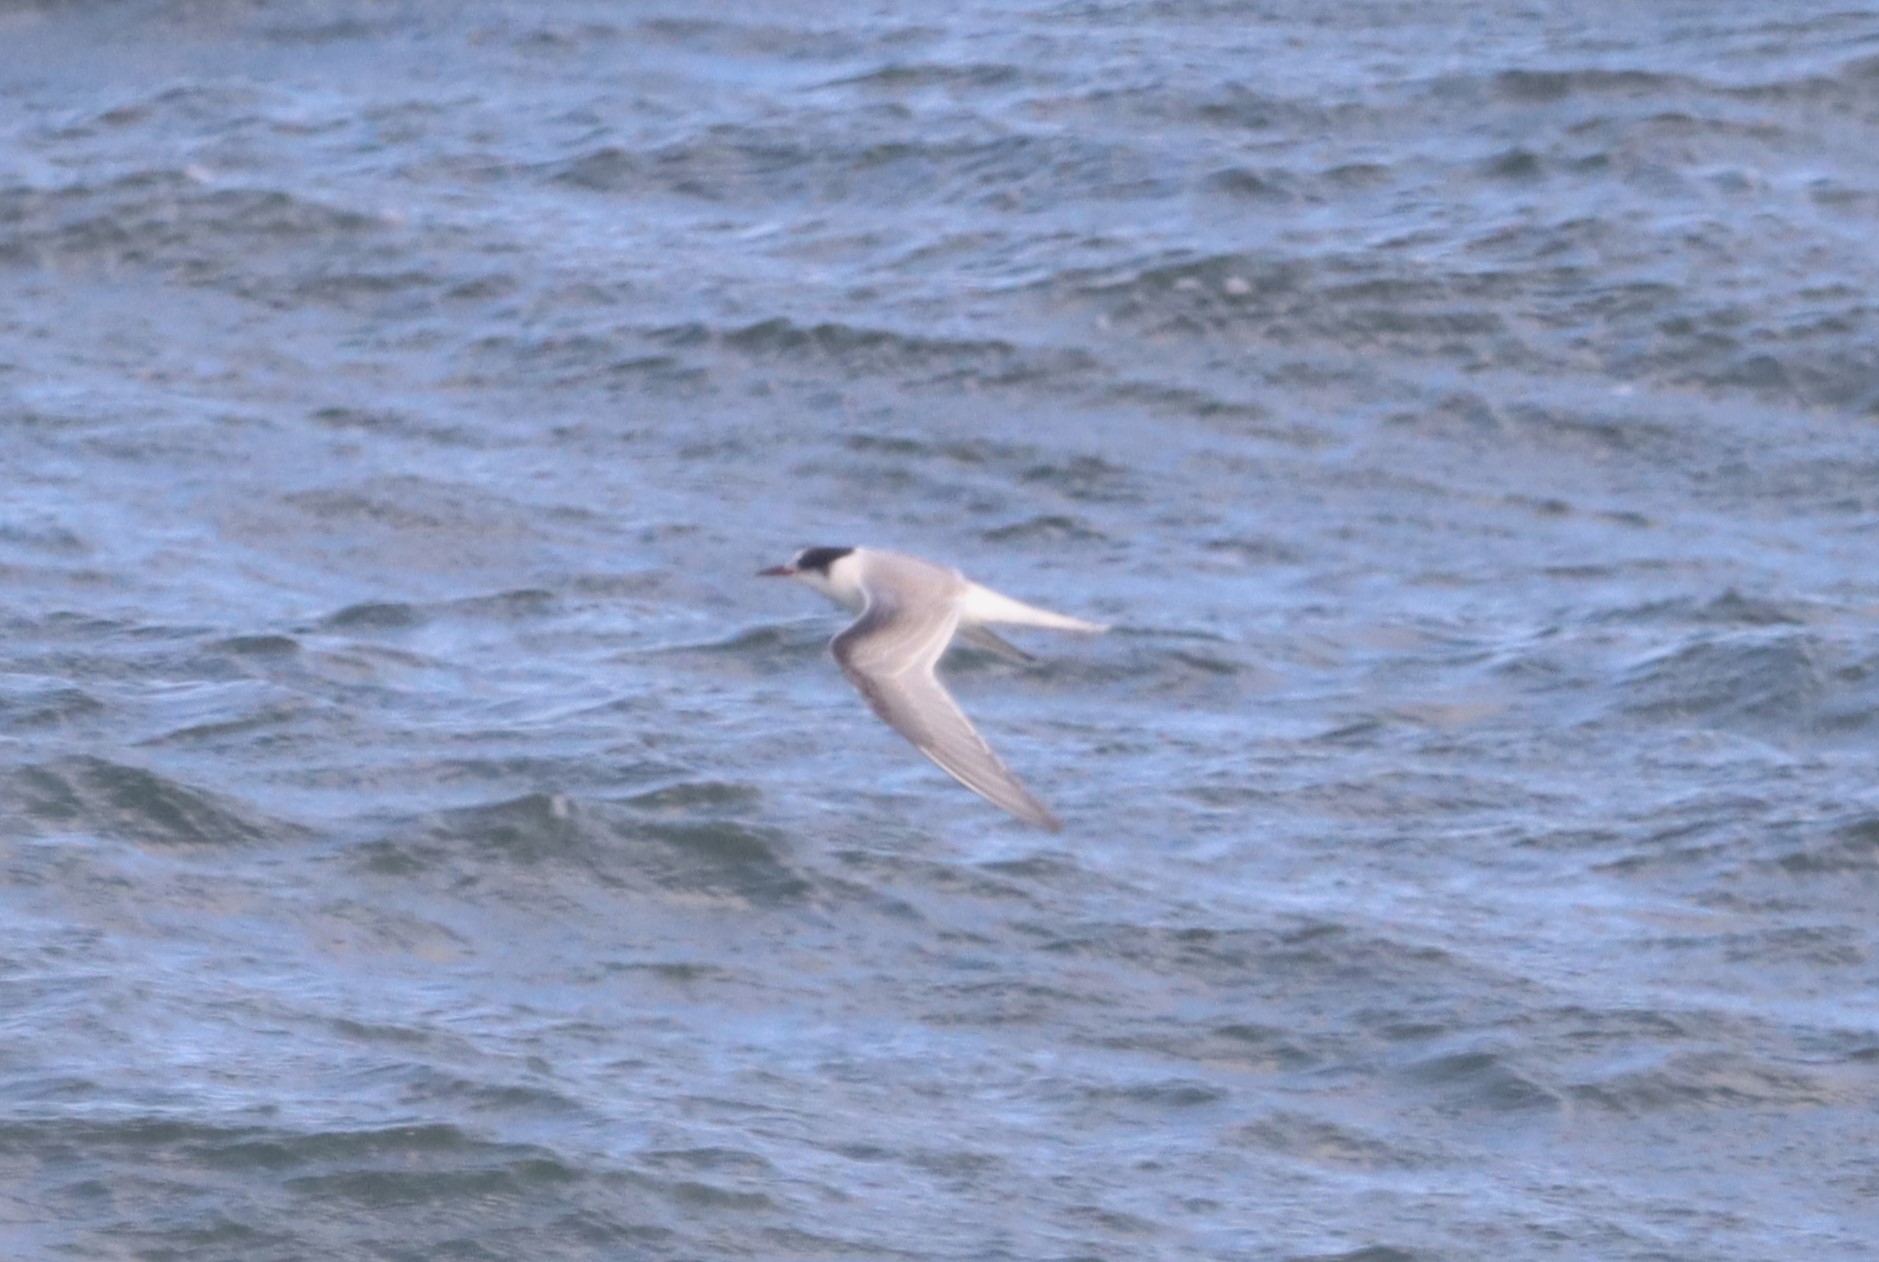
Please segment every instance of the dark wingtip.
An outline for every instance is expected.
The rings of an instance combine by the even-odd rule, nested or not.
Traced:
[[[1029,808],[1021,812],[1015,810],[1011,813],[1025,823],[1054,834],[1062,832],[1064,828],[1063,822],[1047,807],[1034,798],[1027,804]]]

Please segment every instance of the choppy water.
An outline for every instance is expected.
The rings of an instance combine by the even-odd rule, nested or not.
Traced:
[[[1879,777],[1879,11],[1849,4],[1046,3],[637,5],[173,3],[8,6],[0,22],[0,1240],[7,1258],[270,1259],[703,1258],[1858,1259],[1879,1236]],[[822,654],[836,620],[805,593],[748,577],[803,544],[851,541],[935,555],[1025,599],[1119,624],[1098,642],[1029,637],[1035,669],[964,654],[951,677],[993,742],[1070,824],[1060,839],[1025,830],[957,788],[873,721]]]

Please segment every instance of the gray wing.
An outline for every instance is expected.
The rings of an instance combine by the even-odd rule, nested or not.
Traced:
[[[1047,807],[1030,793],[989,747],[934,675],[935,664],[953,637],[959,616],[954,602],[935,602],[927,613],[911,609],[888,597],[873,599],[859,620],[835,637],[830,648],[842,671],[880,717],[961,784],[1027,823],[1055,832],[1063,826]]]
[[[1029,664],[1038,660],[1035,656],[1008,642],[983,625],[971,626],[961,625],[956,628],[955,634],[957,638],[979,649],[1018,663]]]

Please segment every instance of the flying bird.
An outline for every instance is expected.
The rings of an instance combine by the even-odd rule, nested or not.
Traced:
[[[798,551],[789,563],[760,571],[760,576],[792,577],[860,616],[831,640],[831,652],[845,675],[878,716],[964,786],[1025,822],[1055,832],[1062,823],[998,758],[935,675],[936,663],[955,638],[1006,657],[1024,661],[1035,660],[991,631],[987,624],[1000,623],[1091,633],[1104,632],[1108,627],[1028,605],[973,582],[951,568],[908,555],[857,547],[813,547]]]

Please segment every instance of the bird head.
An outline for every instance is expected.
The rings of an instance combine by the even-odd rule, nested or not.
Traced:
[[[787,577],[795,579],[840,602],[845,602],[847,590],[853,583],[842,583],[835,572],[836,564],[854,553],[852,547],[811,547],[797,551],[788,563],[759,571],[759,576]]]

